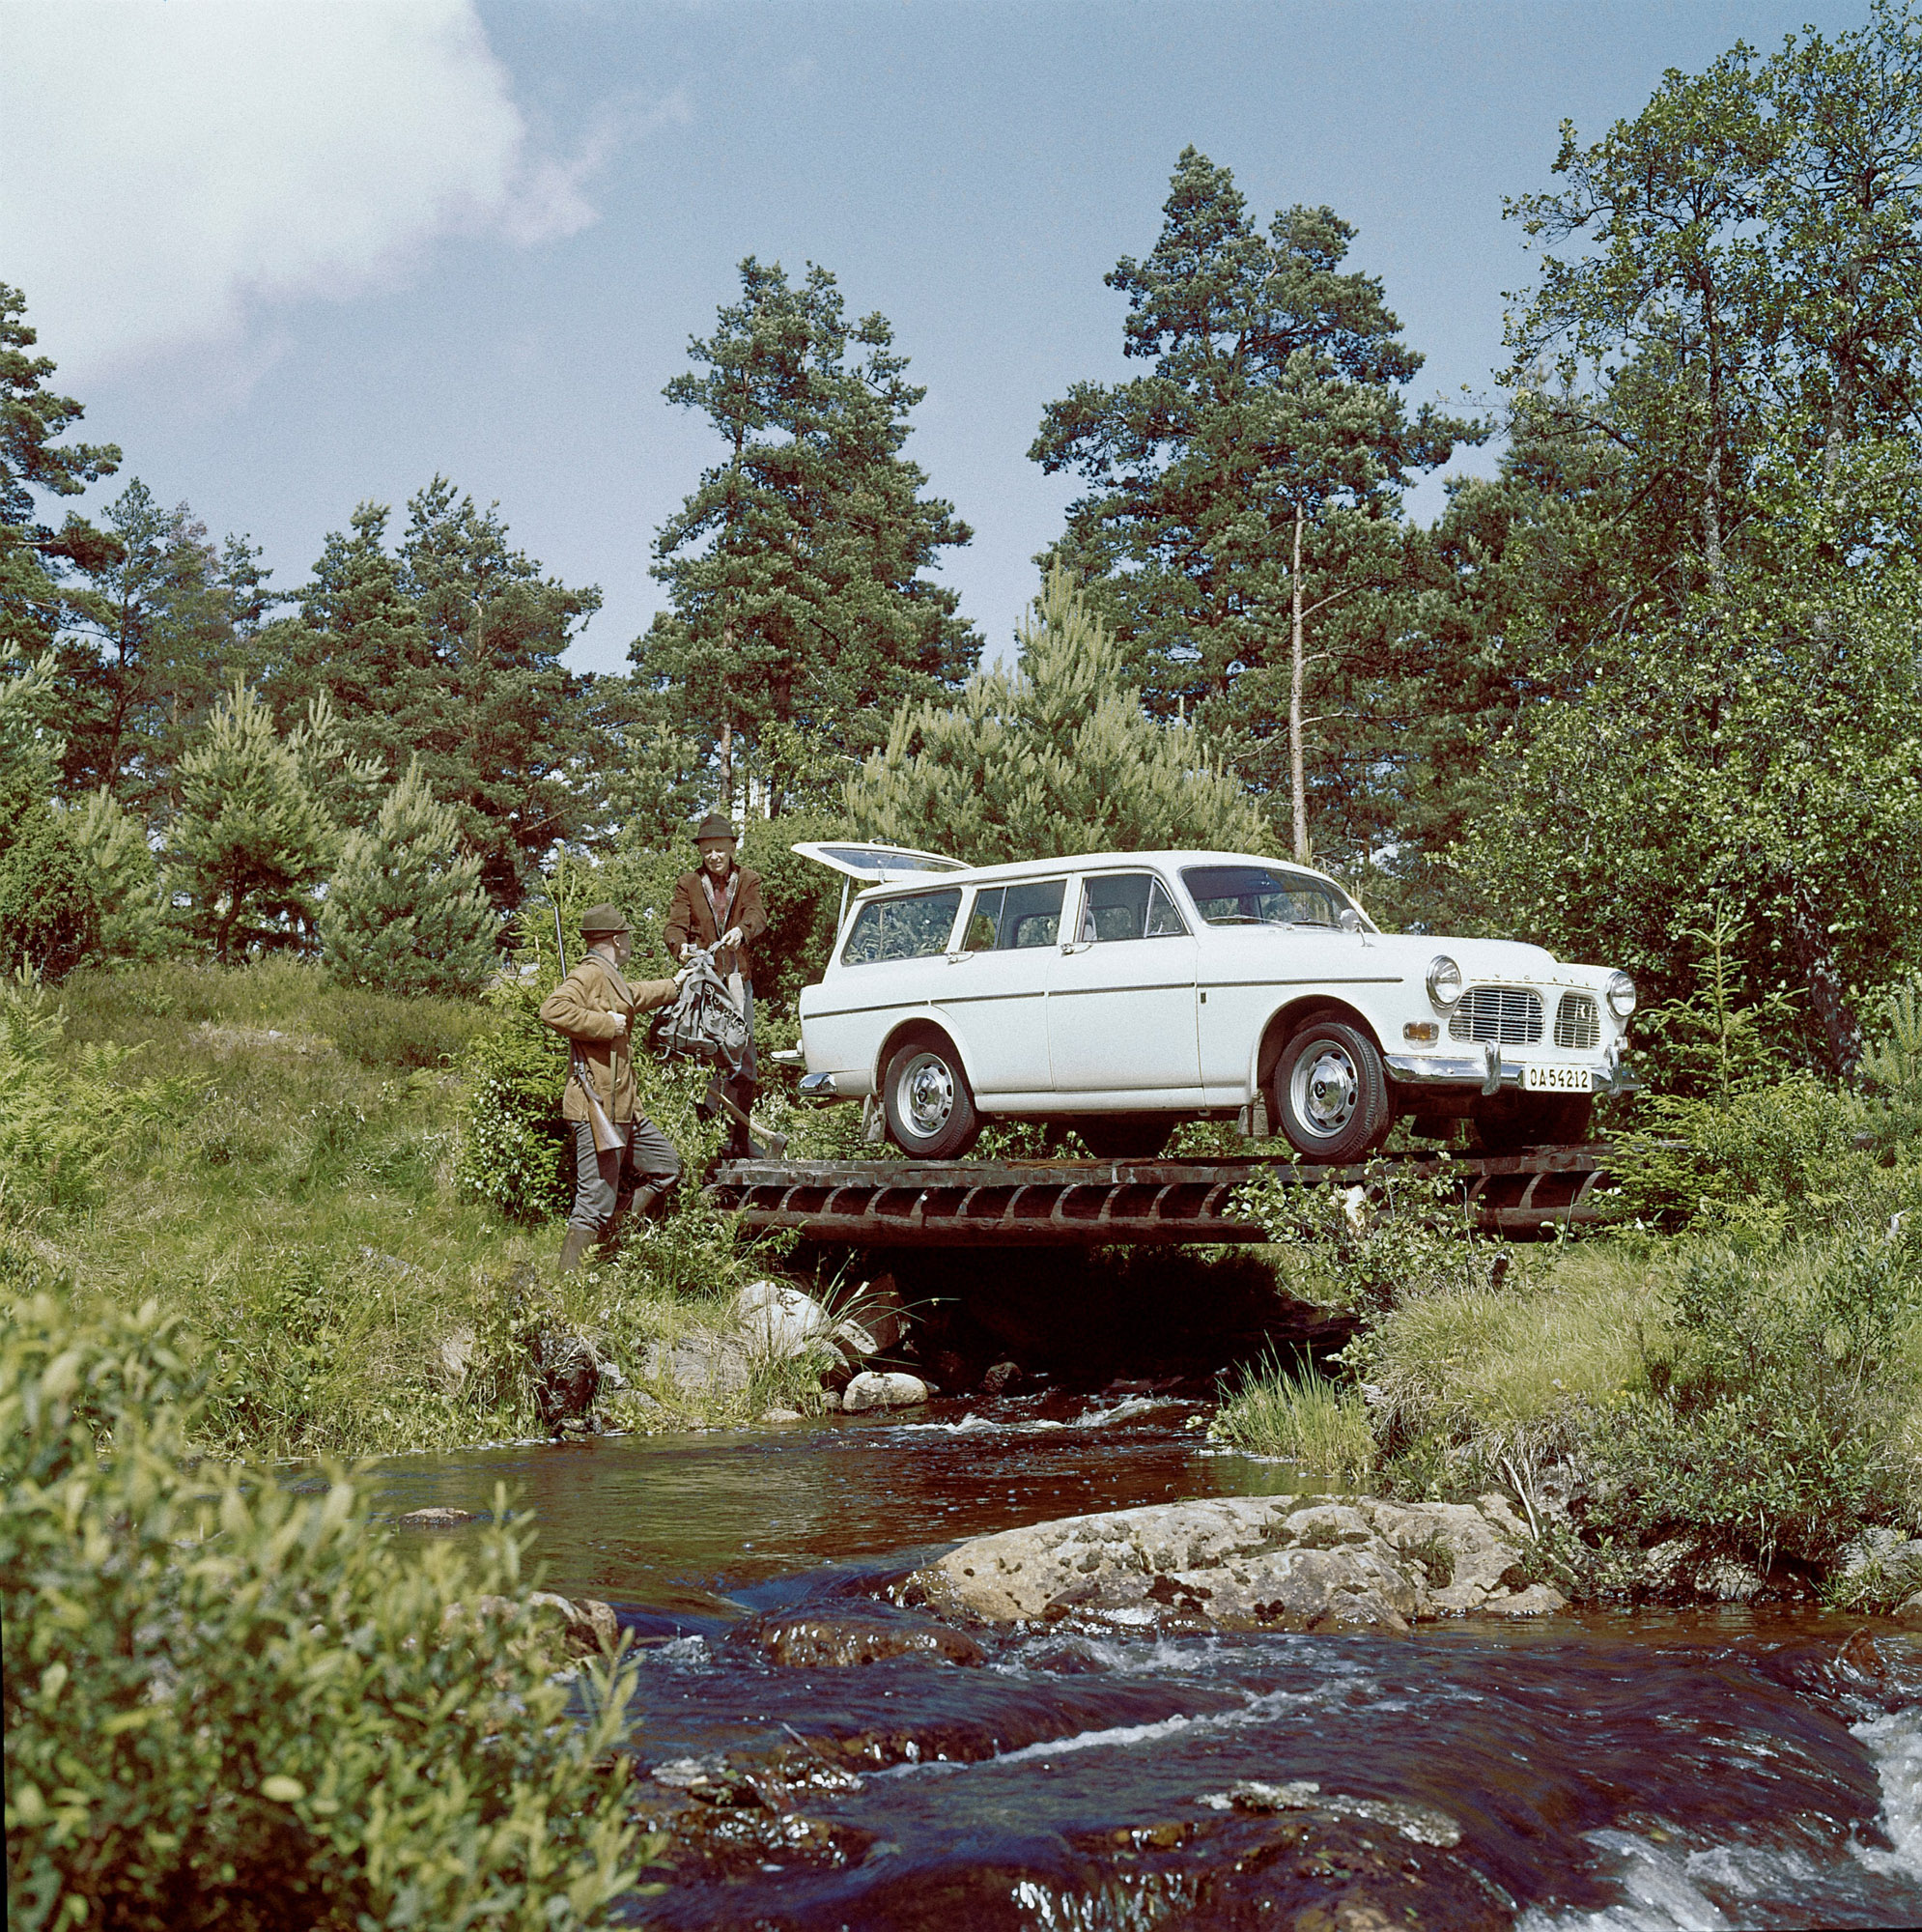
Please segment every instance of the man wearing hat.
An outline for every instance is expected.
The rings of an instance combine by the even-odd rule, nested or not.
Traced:
[[[646,1216],[681,1177],[682,1163],[675,1147],[639,1109],[631,1055],[633,1015],[667,1005],[677,993],[674,979],[629,983],[622,975],[633,949],[628,922],[616,906],[602,903],[581,916],[581,935],[588,951],[541,1007],[539,1018],[567,1037],[573,1052],[562,1110],[575,1134],[577,1188],[560,1263],[563,1272],[575,1268],[596,1236],[610,1240],[632,1208]]]
[[[751,944],[767,930],[760,874],[736,864],[737,833],[731,822],[717,814],[709,814],[695,831],[694,841],[699,858],[697,868],[679,877],[663,933],[672,955],[685,962],[694,952],[719,946],[715,969],[729,982],[749,1030],[739,1073],[722,1090],[744,1115],[749,1114],[756,1090],[754,1042]],[[722,1158],[745,1155],[752,1151],[746,1128],[730,1117]]]

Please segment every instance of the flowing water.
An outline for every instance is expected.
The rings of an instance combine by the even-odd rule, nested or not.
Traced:
[[[378,1472],[379,1508],[488,1510],[500,1482],[536,1520],[549,1588],[610,1602],[643,1646],[632,1738],[672,1839],[633,1917],[667,1928],[1301,1926],[1304,1932],[1379,1932],[1410,1925],[1588,1928],[1922,1924],[1922,1651],[1890,1626],[1807,1612],[1625,1612],[1420,1627],[1411,1634],[1184,1634],[1066,1624],[997,1636],[854,1665],[821,1658],[929,1639],[929,1620],[897,1601],[907,1572],[956,1539],[1063,1515],[1219,1493],[1296,1490],[1290,1470],[1208,1449],[1179,1405],[1110,1395],[937,1405],[909,1418],[836,1418],[748,1434],[598,1439],[394,1462]],[[1294,1790],[1230,1799],[1245,1779]]]

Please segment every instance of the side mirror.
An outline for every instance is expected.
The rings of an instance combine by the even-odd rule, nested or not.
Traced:
[[[1357,933],[1363,930],[1363,922],[1360,914],[1352,908],[1345,908],[1338,915],[1338,924],[1341,930],[1350,933]]]

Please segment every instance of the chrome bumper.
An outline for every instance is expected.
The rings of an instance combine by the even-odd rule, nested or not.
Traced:
[[[834,1073],[825,1071],[806,1074],[799,1083],[799,1093],[804,1097],[830,1099],[839,1097],[834,1085]]]
[[[1519,1089],[1522,1078],[1522,1063],[1503,1059],[1498,1047],[1490,1043],[1479,1056],[1385,1055],[1384,1060],[1390,1074],[1399,1083],[1407,1086],[1448,1088],[1475,1087],[1489,1096],[1507,1089]],[[1641,1083],[1619,1063],[1602,1073],[1590,1068],[1591,1090],[1596,1096],[1640,1092]]]

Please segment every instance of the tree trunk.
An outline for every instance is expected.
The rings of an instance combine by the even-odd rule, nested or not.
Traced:
[[[1712,282],[1705,289],[1704,303],[1709,349],[1709,414],[1703,510],[1705,554],[1711,589],[1719,600],[1726,593],[1722,522],[1723,468],[1725,442],[1723,383],[1720,327]]]
[[[1789,876],[1785,878],[1789,911],[1789,934],[1793,959],[1808,990],[1809,1017],[1814,1021],[1831,1071],[1837,1078],[1847,1077],[1859,1060],[1863,1049],[1860,1024],[1835,960],[1827,926],[1814,894],[1806,883]]]
[[[1291,592],[1291,651],[1289,711],[1288,721],[1292,816],[1293,855],[1297,863],[1308,864],[1311,856],[1306,807],[1303,708],[1305,678],[1305,641],[1302,575],[1303,510],[1298,501],[1295,508],[1290,584]]]
[[[731,724],[723,722],[719,742],[718,809],[723,816],[731,816],[734,782]]]

